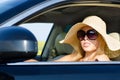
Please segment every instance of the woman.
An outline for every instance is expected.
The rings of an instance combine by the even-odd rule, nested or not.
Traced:
[[[83,22],[75,24],[69,31],[66,36],[64,40],[61,41],[61,43],[66,43],[71,45],[74,49],[73,53],[72,53],[61,58],[55,61],[110,61],[110,58],[112,58],[116,57],[120,55],[120,42],[112,37],[106,33],[106,25],[105,23],[100,17],[96,16],[90,16],[86,18],[83,21]]]

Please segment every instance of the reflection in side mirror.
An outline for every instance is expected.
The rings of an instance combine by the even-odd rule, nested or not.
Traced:
[[[37,42],[37,41],[34,35],[28,30],[24,28],[16,26],[9,26],[11,27],[6,27],[0,28],[0,63],[6,63],[11,62],[22,61],[27,59],[34,58],[37,54],[38,49]]]

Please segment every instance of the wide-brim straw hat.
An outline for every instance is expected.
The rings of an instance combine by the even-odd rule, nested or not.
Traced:
[[[115,57],[120,55],[118,51],[119,50],[120,50],[120,41],[119,41],[113,37],[108,34],[107,33],[106,28],[106,24],[105,23],[100,17],[96,16],[90,16],[86,17],[82,22],[77,23],[71,27],[71,28],[66,35],[64,40],[63,40],[59,43],[65,43],[69,44],[73,47],[76,52],[80,53],[81,51],[81,49],[79,48],[81,48],[79,39],[77,37],[77,32],[82,28],[86,26],[89,26],[96,30],[100,35],[101,33],[101,35],[106,43],[107,44],[107,48],[109,48],[106,50],[110,50],[109,53],[106,54],[111,58]],[[82,53],[81,56],[82,58]]]

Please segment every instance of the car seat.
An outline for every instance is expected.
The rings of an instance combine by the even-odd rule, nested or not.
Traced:
[[[50,59],[54,58],[54,60],[58,59],[65,55],[72,53],[73,49],[72,46],[68,45],[70,44],[64,44],[66,43],[61,44],[60,41],[64,39],[66,34],[65,32],[61,32],[63,33],[59,33],[56,38],[55,41],[54,49],[52,49],[52,51],[50,55],[52,56],[48,59]]]

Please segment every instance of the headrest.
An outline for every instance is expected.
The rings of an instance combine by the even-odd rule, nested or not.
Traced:
[[[57,51],[57,53],[61,55],[62,54],[67,53],[68,54],[72,53],[73,49],[72,46],[71,46],[68,44],[61,44],[60,41],[64,39],[66,35],[66,33],[64,32],[59,34],[58,35],[56,38],[55,43],[55,47]]]

